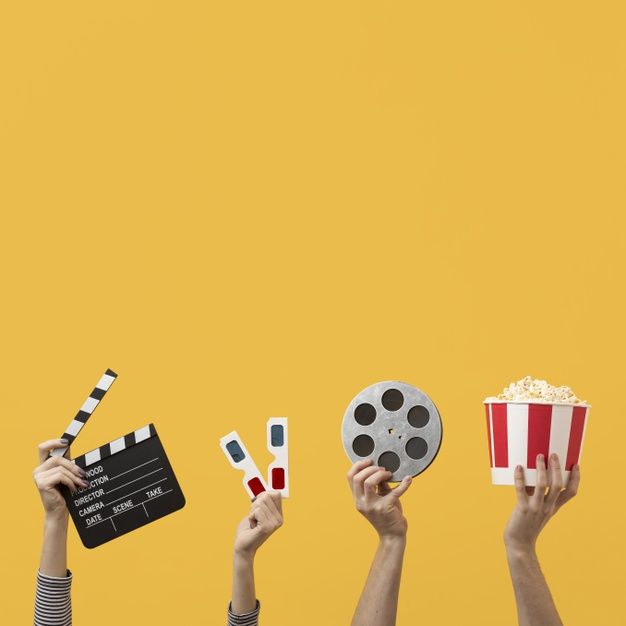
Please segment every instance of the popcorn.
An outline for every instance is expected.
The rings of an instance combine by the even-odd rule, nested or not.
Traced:
[[[544,380],[534,379],[529,376],[527,376],[522,379],[509,385],[498,396],[487,398],[485,402],[533,402],[577,405],[586,403],[578,398],[570,388],[566,386],[555,387]]]

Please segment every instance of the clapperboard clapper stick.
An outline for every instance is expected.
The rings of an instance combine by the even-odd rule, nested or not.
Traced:
[[[90,549],[156,520],[184,507],[185,499],[181,489],[153,424],[150,424],[75,459],[76,464],[87,472],[88,487],[71,494],[66,488],[64,494],[67,505],[83,544]]]
[[[106,393],[117,377],[116,373],[109,369],[107,369],[91,393],[67,428],[61,438],[65,439],[69,442],[68,446],[57,448],[51,452],[51,456],[63,456],[66,452],[86,423]]]

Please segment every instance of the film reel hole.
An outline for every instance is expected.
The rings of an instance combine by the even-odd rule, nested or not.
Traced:
[[[412,407],[408,412],[407,418],[411,426],[417,428],[421,428],[425,427],[428,423],[430,419],[430,415],[428,409],[422,405],[418,405]]]
[[[380,455],[379,459],[377,464],[385,468],[388,472],[394,473],[399,468],[400,464],[400,459],[397,454],[391,451],[387,451]]]
[[[414,437],[409,440],[406,445],[405,449],[408,456],[414,460],[418,460],[424,457],[428,451],[428,445],[426,441],[420,437]]]
[[[353,441],[352,446],[354,453],[361,457],[366,457],[370,455],[373,451],[375,446],[374,440],[368,435],[363,434],[356,437]]]
[[[404,397],[402,393],[397,389],[392,388],[384,392],[381,399],[382,404],[385,409],[389,411],[396,411],[400,409],[404,403]]]
[[[376,411],[375,407],[368,403],[362,403],[356,407],[354,413],[354,417],[357,423],[363,426],[367,426],[373,423],[376,418]]]

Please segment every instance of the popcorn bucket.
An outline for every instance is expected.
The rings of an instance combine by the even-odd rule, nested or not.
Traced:
[[[563,485],[567,484],[572,467],[579,462],[590,406],[585,404],[570,404],[515,402],[496,402],[486,401],[485,403],[492,481],[496,485],[514,485],[514,468],[520,464],[524,469],[526,485],[536,486],[536,456],[543,453],[547,463],[550,454],[555,453],[559,456],[563,477]]]

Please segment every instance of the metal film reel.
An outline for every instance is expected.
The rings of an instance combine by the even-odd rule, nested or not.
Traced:
[[[425,470],[432,462],[439,451],[442,439],[442,424],[440,414],[429,396],[414,386],[396,381],[385,381],[371,385],[360,392],[350,403],[344,415],[342,427],[343,446],[349,458],[354,462],[371,457],[374,462],[392,472],[391,482],[399,482],[406,476],[416,476]]]

